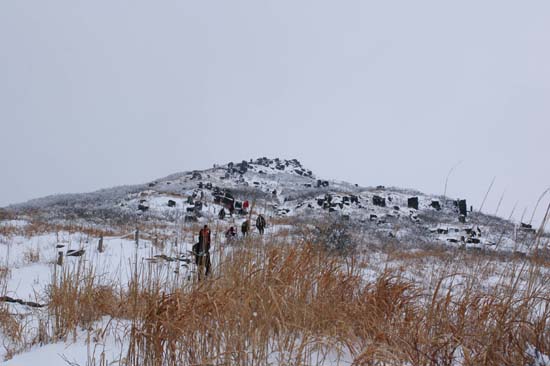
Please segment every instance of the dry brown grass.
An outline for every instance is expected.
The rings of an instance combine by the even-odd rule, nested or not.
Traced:
[[[131,325],[126,335],[129,345],[125,364],[129,366],[186,365],[265,365],[271,362],[281,365],[308,365],[341,364],[348,358],[355,365],[451,365],[457,362],[466,365],[528,365],[531,361],[526,351],[529,344],[546,354],[550,354],[550,284],[539,266],[527,261],[514,264],[498,283],[486,287],[484,280],[496,270],[485,259],[466,252],[460,253],[428,249],[408,252],[391,251],[382,254],[387,258],[386,268],[377,271],[377,276],[366,279],[362,271],[370,266],[368,257],[334,255],[311,243],[297,246],[276,244],[276,240],[259,243],[251,238],[242,243],[225,249],[226,253],[220,256],[212,276],[204,281],[168,281],[157,265],[130,263],[134,275],[130,282],[121,286],[105,282],[83,260],[73,267],[56,268],[48,296],[49,332],[53,339],[65,339],[79,328],[91,329],[94,323],[104,317],[124,320]],[[407,273],[430,270],[430,261],[441,261],[443,270],[426,276],[429,280],[424,282],[413,281]],[[15,340],[18,336],[18,325],[0,312],[0,327],[7,330]],[[471,268],[460,274],[459,269]],[[398,260],[399,266],[389,265]]]
[[[22,218],[28,220],[28,224],[20,228],[14,228],[15,232],[26,237],[30,237],[55,232],[79,233],[87,235],[91,237],[110,236],[114,236],[122,234],[123,227],[118,229],[106,227],[102,228],[86,225],[74,223],[55,224],[30,216],[26,216]]]
[[[547,287],[533,281],[533,286],[524,292],[518,288],[502,287],[506,290],[484,292],[473,285],[455,293],[451,287],[443,291],[445,277],[440,279],[435,289],[430,292],[420,284],[405,279],[398,270],[386,270],[373,282],[363,282],[353,262],[345,264],[339,259],[311,245],[298,248],[280,247],[238,249],[218,268],[216,277],[183,289],[148,297],[131,332],[130,365],[228,364],[235,365],[262,365],[274,360],[283,365],[300,365],[323,364],[323,355],[351,354],[356,365],[392,364],[435,365],[453,364],[460,352],[464,365],[526,364],[530,361],[526,352],[527,344],[533,345],[543,352],[550,351],[550,333],[546,325],[550,318]]]
[[[51,335],[55,340],[64,339],[79,327],[90,328],[94,322],[105,316],[117,317],[120,313],[123,296],[117,291],[115,286],[102,284],[92,267],[87,266],[80,260],[76,266],[59,269],[55,267],[48,293],[49,300],[48,311],[51,317],[49,326]]]
[[[13,226],[7,225],[2,225],[4,226],[0,226],[0,236],[3,236],[8,238],[13,236],[17,234],[18,230],[18,228]]]
[[[0,330],[5,337],[9,340],[8,342],[4,341],[3,346],[5,350],[5,359],[9,359],[21,349],[24,343],[24,328],[20,320],[16,315],[10,313],[8,306],[0,303]]]

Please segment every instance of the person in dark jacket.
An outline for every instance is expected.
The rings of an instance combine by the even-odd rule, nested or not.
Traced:
[[[228,242],[230,242],[234,240],[237,234],[237,232],[234,226],[232,226],[226,231],[225,235]]]
[[[211,266],[210,256],[209,253],[211,241],[211,234],[208,225],[204,225],[204,227],[200,230],[199,235],[199,241],[195,253],[199,280],[200,280],[202,273],[204,267],[205,272],[205,276],[208,276],[210,272]]]
[[[263,215],[260,214],[257,218],[256,221],[256,226],[260,234],[262,235],[264,234],[264,230],[266,226],[266,221]]]
[[[226,215],[225,210],[222,206],[221,210],[220,210],[218,215],[220,220],[224,220],[224,219]]]
[[[245,220],[242,224],[241,226],[241,230],[243,237],[247,236],[248,232],[249,232],[250,224],[248,220]]]

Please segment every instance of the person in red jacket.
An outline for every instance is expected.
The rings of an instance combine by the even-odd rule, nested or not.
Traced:
[[[200,230],[199,235],[199,240],[195,254],[199,281],[202,275],[203,267],[205,271],[205,276],[209,275],[211,268],[211,264],[209,252],[211,243],[211,234],[208,225],[204,225],[204,227]]]

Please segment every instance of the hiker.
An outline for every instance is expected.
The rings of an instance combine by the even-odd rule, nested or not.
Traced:
[[[235,210],[234,204],[233,200],[229,205],[229,208],[228,209],[231,217],[233,217],[233,214]]]
[[[249,201],[247,200],[246,199],[243,203],[242,207],[244,210],[248,209],[249,205]]]
[[[218,216],[220,220],[224,220],[225,216],[226,216],[225,209],[224,210],[223,206],[219,212]]]
[[[207,225],[203,225],[205,226],[200,230],[199,235],[199,241],[196,250],[193,251],[196,257],[196,262],[198,269],[198,276],[200,281],[202,273],[202,268],[205,267],[205,276],[208,276],[210,272],[211,264],[209,252],[210,248],[211,240],[210,230]]]
[[[225,234],[227,241],[231,241],[236,238],[237,232],[234,226],[231,226],[226,232]]]
[[[249,229],[249,222],[250,221],[246,220],[242,223],[241,228],[241,230],[243,237],[247,236]]]
[[[266,221],[263,215],[259,214],[256,220],[256,226],[260,234],[262,235],[264,234],[264,230],[266,226]]]

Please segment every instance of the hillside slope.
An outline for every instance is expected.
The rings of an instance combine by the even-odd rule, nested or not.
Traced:
[[[537,245],[535,231],[528,225],[518,225],[507,220],[473,211],[466,200],[424,194],[413,190],[381,187],[362,187],[350,183],[321,179],[295,159],[291,160],[260,158],[254,160],[218,165],[206,170],[178,173],[144,184],[111,188],[89,193],[51,196],[8,207],[9,212],[24,214],[30,212],[44,220],[82,220],[99,224],[118,224],[132,222],[149,221],[173,223],[178,222],[215,222],[222,207],[229,218],[229,208],[233,206],[235,214],[233,222],[247,219],[251,208],[267,217],[269,222],[278,219],[315,223],[328,219],[346,221],[371,242],[395,241],[406,244],[435,243],[468,248],[511,251],[525,253]],[[243,209],[243,202],[247,202],[252,207]]]

